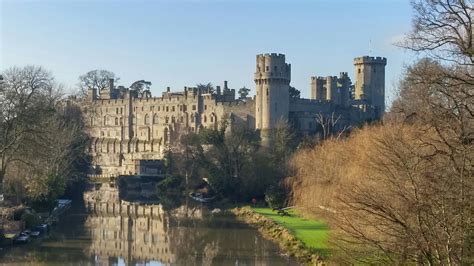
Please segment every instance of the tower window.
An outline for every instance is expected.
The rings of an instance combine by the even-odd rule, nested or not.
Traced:
[[[358,71],[359,75],[361,73],[361,69],[359,67]]]
[[[268,97],[269,92],[268,87],[266,90],[266,94]]]
[[[266,71],[269,71],[269,66],[266,66]]]

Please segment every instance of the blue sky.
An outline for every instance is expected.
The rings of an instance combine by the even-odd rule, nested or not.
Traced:
[[[71,90],[76,85],[78,76],[92,69],[106,69],[112,71],[121,78],[120,84],[127,86],[137,79],[151,80],[153,95],[159,95],[169,85],[174,91],[200,83],[210,82],[220,86],[227,79],[231,88],[248,87],[254,89],[253,76],[256,54],[274,52],[286,54],[287,62],[292,64],[292,85],[301,90],[304,97],[310,96],[310,75],[336,75],[344,70],[353,78],[352,58],[363,55],[384,56],[388,58],[386,73],[386,86],[389,102],[393,98],[394,86],[398,81],[405,65],[413,60],[414,55],[392,45],[411,29],[412,11],[408,1],[397,0],[295,1],[82,1],[25,1],[0,0],[0,71],[15,65],[21,66],[29,64],[41,65],[53,72],[57,80]]]

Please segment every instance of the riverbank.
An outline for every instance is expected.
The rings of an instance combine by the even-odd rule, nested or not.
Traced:
[[[324,265],[324,260],[328,255],[327,241],[328,229],[323,222],[304,219],[293,211],[290,211],[288,216],[280,216],[269,208],[257,208],[244,207],[240,208],[232,208],[231,212],[248,224],[257,227],[260,232],[265,236],[277,242],[282,250],[289,255],[297,258],[299,262],[311,265]]]

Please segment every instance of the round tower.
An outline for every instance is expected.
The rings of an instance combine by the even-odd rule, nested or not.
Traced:
[[[289,85],[291,78],[291,65],[286,63],[284,54],[279,54],[273,53],[271,54],[261,54],[256,56],[256,71],[254,76],[254,80],[256,84],[256,128],[263,131],[266,130],[273,129],[279,120],[285,121],[288,119],[289,107]]]
[[[362,56],[354,59],[355,73],[356,78],[355,87],[355,94],[354,96],[355,100],[364,100],[375,108],[377,118],[382,118],[385,108],[385,68],[387,61],[387,59],[383,57],[376,57]]]

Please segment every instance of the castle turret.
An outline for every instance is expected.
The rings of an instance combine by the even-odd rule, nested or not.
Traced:
[[[264,131],[273,129],[279,120],[285,121],[288,119],[289,107],[289,85],[291,78],[291,65],[285,62],[285,55],[272,53],[273,54],[263,54],[257,55],[256,66],[256,70],[254,78],[256,85],[256,128]]]
[[[97,89],[95,88],[89,88],[87,94],[87,101],[94,101],[98,99]]]
[[[326,97],[325,93],[323,96],[324,88],[324,79],[321,77],[312,76],[311,79],[311,99],[320,100],[325,99]]]
[[[355,73],[356,77],[355,90],[355,94],[354,96],[355,100],[364,100],[375,108],[377,118],[382,118],[385,108],[385,66],[387,62],[386,58],[380,57],[376,57],[362,56],[354,59]]]
[[[337,77],[329,76],[327,77],[326,78],[326,100],[331,101],[332,101],[337,104],[338,102],[337,82]]]
[[[349,77],[347,72],[340,72],[340,74],[338,80],[338,85],[340,92],[339,94],[340,98],[339,100],[341,105],[346,106],[349,104],[350,96],[350,91],[351,81]]]

